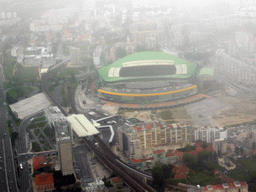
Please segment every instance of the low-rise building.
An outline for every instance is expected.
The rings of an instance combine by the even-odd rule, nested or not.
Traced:
[[[123,187],[123,180],[119,177],[114,177],[110,179],[111,184],[116,188],[118,189],[119,188]]]
[[[89,183],[88,182],[88,186],[85,187],[86,192],[98,192],[103,190],[104,188],[104,182],[102,180],[96,179],[95,182]]]
[[[236,168],[236,164],[233,163],[230,159],[226,158],[218,158],[218,164],[223,167],[227,170],[232,170]]]
[[[54,183],[53,174],[51,173],[42,173],[44,174],[35,175],[35,184],[38,192],[43,192],[47,191],[49,192],[54,190]]]
[[[152,168],[154,164],[154,162],[155,162],[153,157],[149,157],[151,158],[134,159],[131,159],[131,166],[132,166],[137,169],[148,168]]]
[[[36,170],[44,167],[45,166],[49,165],[50,166],[53,164],[48,162],[47,163],[45,156],[37,156],[33,158],[33,169]]]
[[[187,175],[189,172],[189,168],[187,167],[183,164],[182,165],[178,166],[180,165],[175,165],[173,169],[172,168],[172,172],[173,172],[175,173],[174,178],[175,179],[180,179],[184,178],[182,179],[187,179]]]

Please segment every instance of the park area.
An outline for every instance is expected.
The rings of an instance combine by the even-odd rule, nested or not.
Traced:
[[[43,115],[39,117],[32,120],[28,127],[30,131],[30,135],[31,135],[33,140],[35,140],[32,143],[32,151],[36,152],[45,151],[51,150],[55,148],[53,142],[54,144],[55,139],[54,134],[54,130],[49,127],[47,123],[46,117]]]
[[[20,68],[16,69],[14,74],[17,79],[25,82],[33,82],[38,81],[36,80],[40,78],[39,72],[39,68],[37,67],[18,67]]]

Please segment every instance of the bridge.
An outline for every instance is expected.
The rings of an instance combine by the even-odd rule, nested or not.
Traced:
[[[57,150],[49,150],[49,151],[35,152],[20,153],[16,156],[30,155],[36,156],[45,155],[50,155],[48,154],[53,155],[58,153]]]

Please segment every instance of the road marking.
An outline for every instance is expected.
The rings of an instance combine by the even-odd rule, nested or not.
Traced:
[[[5,171],[6,181],[7,191],[9,192],[10,191],[9,188],[8,178],[7,171],[6,163],[5,150],[4,143],[4,139],[2,139],[3,151],[4,161]]]

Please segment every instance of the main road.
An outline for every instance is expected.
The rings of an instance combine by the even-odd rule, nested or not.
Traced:
[[[0,154],[1,158],[0,159],[0,169],[1,181],[0,186],[1,192],[8,191],[16,192],[19,191],[17,186],[16,171],[13,155],[12,146],[10,138],[9,131],[7,123],[7,116],[8,110],[5,97],[2,80],[3,78],[1,73],[0,76],[0,126]]]

